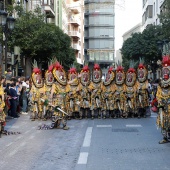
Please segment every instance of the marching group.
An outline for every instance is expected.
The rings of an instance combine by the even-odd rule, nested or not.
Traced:
[[[104,119],[108,117],[112,118],[145,117],[150,115],[149,99],[149,95],[148,90],[149,84],[147,74],[147,70],[143,63],[145,61],[141,60],[137,72],[134,68],[134,62],[131,61],[131,65],[126,73],[120,63],[118,65],[116,70],[112,67],[109,68],[104,81],[102,79],[102,72],[100,66],[96,62],[91,72],[87,64],[83,68],[79,74],[74,67],[70,68],[67,75],[61,64],[57,61],[49,66],[49,69],[45,73],[44,82],[42,78],[41,71],[36,64],[32,74],[32,87],[30,91],[31,97],[31,104],[32,108],[31,111],[32,115],[30,119],[35,120],[36,118],[45,120],[49,117],[49,113],[53,112],[52,113],[53,120],[52,127],[60,127],[61,120],[63,123],[63,129],[69,129],[66,125],[67,119],[71,119],[73,117],[81,119],[91,117],[91,119],[97,118],[104,118]]]
[[[162,78],[157,88],[154,92],[152,98],[150,91],[150,84],[148,80],[148,73],[143,61],[141,58],[137,69],[134,68],[134,62],[130,61],[129,69],[125,72],[120,62],[117,64],[117,68],[110,67],[108,70],[104,80],[102,80],[102,71],[99,64],[95,63],[91,71],[86,64],[79,73],[75,70],[77,69],[73,67],[66,73],[61,64],[57,61],[51,63],[45,73],[44,78],[42,76],[42,71],[38,68],[36,60],[33,66],[34,66],[31,78],[24,81],[23,77],[21,81],[18,79],[12,79],[9,88],[11,111],[11,116],[18,117],[15,112],[18,105],[22,107],[22,114],[27,114],[28,97],[31,105],[30,112],[31,110],[31,120],[39,119],[46,120],[50,118],[52,122],[49,128],[61,128],[61,123],[64,130],[70,129],[67,126],[67,120],[73,118],[92,118],[90,119],[99,118],[113,118],[146,117],[151,115],[150,108],[150,99],[156,99],[157,105],[159,109],[158,113],[157,124],[162,130],[164,138],[160,143],[169,142],[170,120],[170,111],[169,107],[170,93],[169,89],[170,85],[169,69],[170,65],[170,61],[169,56],[164,56],[162,62]],[[3,88],[1,88],[0,94],[1,92],[0,118],[2,123],[5,122],[4,109],[5,104],[3,94]],[[3,87],[4,82],[2,78],[1,83],[1,87]],[[153,105],[156,104],[152,102]]]

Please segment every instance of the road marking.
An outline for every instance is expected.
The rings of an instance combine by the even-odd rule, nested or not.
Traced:
[[[84,137],[83,147],[89,147],[91,142],[92,129],[94,129],[92,127],[88,127],[86,131],[85,138]]]
[[[26,142],[24,142],[20,144],[20,147],[22,147],[26,145]]]
[[[112,128],[112,125],[98,125],[95,127],[101,128],[99,127],[103,128],[105,127],[108,128]]]
[[[31,130],[29,130],[25,132],[25,134],[29,133]]]
[[[28,138],[31,139],[32,139],[36,136],[33,135]]]
[[[88,154],[88,152],[80,152],[79,159],[78,158],[78,163],[76,164],[87,164]]]
[[[136,124],[134,124],[130,124],[132,125],[126,125],[126,127],[143,127],[139,124],[134,125]]]
[[[12,156],[17,153],[18,149],[13,150],[10,154],[9,152],[9,156]]]
[[[23,137],[21,134],[20,136],[19,136],[16,138],[17,140]]]
[[[14,143],[12,142],[10,142],[10,143],[6,145],[8,147]]]

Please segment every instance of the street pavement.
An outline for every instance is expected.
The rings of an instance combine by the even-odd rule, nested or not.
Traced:
[[[170,143],[164,144],[157,144],[162,138],[160,130],[156,126],[156,113],[152,113],[151,117],[143,118],[139,119],[135,118],[123,119],[95,119],[93,120],[89,119],[77,120],[73,119],[68,121],[69,130],[56,129],[48,130],[38,130],[38,126],[44,124],[44,123],[50,125],[50,121],[37,120],[32,122],[29,118],[29,115],[22,115],[17,119],[12,119],[7,122],[6,130],[10,131],[21,132],[21,134],[7,136],[3,135],[0,139],[0,152],[1,156],[0,163],[0,169],[7,170],[170,170],[170,164],[169,158],[170,152]]]

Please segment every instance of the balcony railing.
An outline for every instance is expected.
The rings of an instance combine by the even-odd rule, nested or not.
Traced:
[[[81,50],[81,46],[78,44],[72,44],[72,48],[74,48],[76,50],[80,51]]]
[[[81,4],[76,2],[75,3],[69,4],[68,3],[68,8],[75,13],[80,13],[81,11]]]
[[[77,37],[80,38],[80,33],[77,31],[69,31],[69,36],[73,37]]]
[[[80,26],[80,20],[76,19],[70,19],[69,22],[70,23],[78,26],[79,24]]]
[[[54,17],[55,17],[54,6],[54,1],[52,0],[42,0],[42,6],[44,6],[44,10],[49,13],[49,16]]]

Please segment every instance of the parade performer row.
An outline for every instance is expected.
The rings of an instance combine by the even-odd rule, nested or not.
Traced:
[[[80,119],[88,117],[89,113],[92,119],[95,117],[102,118],[100,117],[106,118],[107,115],[114,118],[121,117],[128,118],[129,116],[134,117],[136,114],[139,118],[142,116],[146,117],[146,114],[149,110],[148,84],[147,75],[147,71],[141,59],[137,71],[134,68],[134,63],[132,62],[126,74],[120,62],[117,66],[117,68],[115,71],[112,66],[109,68],[104,81],[102,81],[102,72],[99,64],[95,63],[91,73],[89,68],[86,64],[82,69],[79,75],[74,67],[70,68],[68,75],[68,79],[66,73],[61,65],[58,61],[50,65],[48,70],[46,71],[45,76],[44,83],[43,81],[40,69],[39,70],[35,61],[32,77],[33,85],[31,90],[33,110],[32,119],[33,121],[37,117],[44,120],[48,117],[47,114],[48,113],[56,112],[56,115],[62,120],[64,128],[67,127],[65,122],[67,118],[76,117],[76,113],[78,114]],[[59,108],[64,112],[62,112],[56,109]],[[65,116],[67,112],[68,116]],[[55,107],[55,112],[54,109],[54,105]]]

